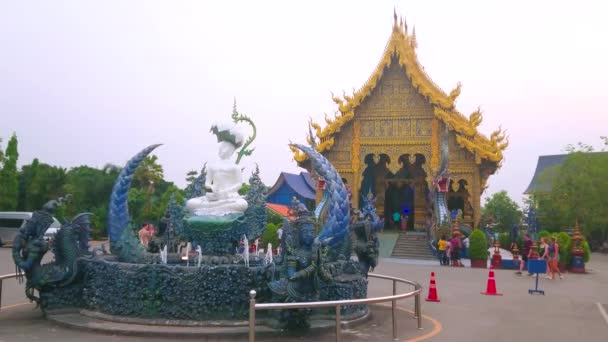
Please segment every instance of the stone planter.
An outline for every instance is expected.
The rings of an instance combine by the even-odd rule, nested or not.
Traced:
[[[487,260],[481,259],[471,259],[471,267],[474,268],[487,268]]]

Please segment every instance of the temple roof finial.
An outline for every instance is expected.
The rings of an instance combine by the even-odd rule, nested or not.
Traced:
[[[403,19],[405,33],[407,34],[408,28],[407,23],[405,15]]]
[[[411,37],[411,43],[413,48],[417,48],[418,47],[417,42],[415,26],[414,25]]]
[[[396,8],[394,8],[394,22],[393,29],[396,29],[398,26],[398,19],[396,11]]]

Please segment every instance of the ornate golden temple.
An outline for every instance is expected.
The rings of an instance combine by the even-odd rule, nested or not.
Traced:
[[[477,110],[467,117],[456,110],[455,103],[461,89],[460,83],[447,95],[426,74],[418,61],[416,52],[417,44],[415,29],[410,33],[403,19],[399,20],[395,14],[392,33],[380,62],[367,81],[359,90],[350,95],[344,94],[342,98],[333,95],[333,101],[339,106],[334,118],[325,117],[325,127],[311,121],[314,132],[317,150],[327,158],[340,173],[352,190],[352,206],[359,207],[361,198],[372,189],[377,199],[375,203],[378,213],[387,217],[405,203],[410,207],[406,210],[412,218],[410,225],[417,227],[428,226],[431,215],[430,205],[425,195],[436,188],[435,178],[440,170],[443,149],[447,144],[449,160],[445,163],[450,181],[445,197],[448,210],[461,209],[463,213],[462,222],[477,226],[480,216],[480,197],[485,188],[489,177],[500,167],[508,140],[501,129],[492,133],[489,138],[479,132],[478,127],[482,120],[481,110]],[[294,150],[294,158],[300,166],[310,169],[306,156]],[[400,190],[405,185],[409,186],[409,192]],[[394,202],[393,208],[389,208],[390,201]]]

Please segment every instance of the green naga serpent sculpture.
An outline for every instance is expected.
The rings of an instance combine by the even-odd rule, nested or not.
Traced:
[[[249,123],[253,130],[253,134],[247,140],[241,149],[239,150],[236,162],[238,164],[243,156],[250,156],[255,149],[247,149],[250,144],[255,140],[257,133],[256,127],[251,118],[243,114],[238,113],[236,106],[236,100],[235,98],[233,108],[233,112],[231,116],[235,124],[242,121]]]
[[[90,230],[90,213],[82,213],[78,215],[70,222],[64,223],[55,237],[51,248],[55,257],[53,262],[46,264],[41,264],[43,257],[50,248],[49,244],[44,238],[44,234],[53,222],[52,211],[53,205],[45,205],[45,210],[34,212],[33,216],[19,231],[13,242],[12,252],[19,280],[22,281],[24,272],[27,279],[25,289],[26,297],[40,305],[40,299],[34,295],[34,290],[40,290],[47,287],[62,287],[72,283],[77,273],[78,259],[92,255],[88,250],[88,238]]]

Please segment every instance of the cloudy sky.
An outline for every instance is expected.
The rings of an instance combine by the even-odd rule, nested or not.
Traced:
[[[287,146],[288,141],[304,142],[308,118],[323,122],[323,114],[336,111],[330,95],[362,86],[378,62],[392,29],[393,7],[406,18],[409,28],[416,26],[419,59],[435,82],[448,92],[460,81],[464,86],[456,107],[467,115],[481,105],[485,117],[480,129],[487,134],[501,125],[508,131],[510,142],[501,171],[490,179],[490,187],[485,195],[504,189],[518,202],[533,175],[538,155],[562,153],[564,145],[582,141],[599,147],[599,135],[608,135],[607,101],[608,49],[604,35],[608,30],[601,1],[368,1],[5,1],[0,1],[0,133],[4,147],[13,130],[19,135],[20,165],[27,164],[35,157],[46,163],[64,166],[122,164],[142,148],[153,143],[165,143],[157,152],[168,179],[183,187],[186,172],[218,157],[216,143],[209,131],[212,122],[229,120],[234,96],[240,111],[253,117],[258,127],[255,155],[242,161],[247,168],[259,162],[264,182],[271,185],[281,171],[299,171]]]

